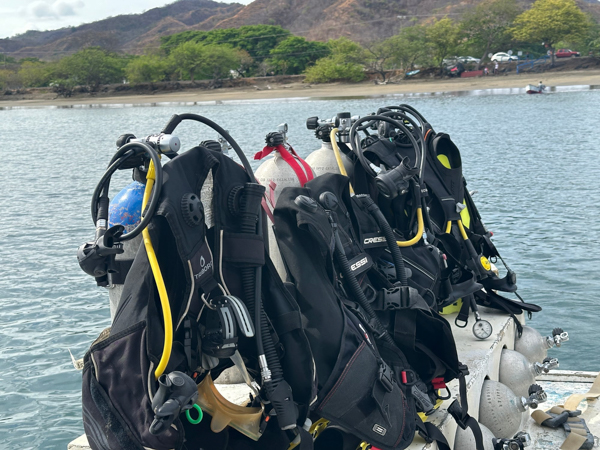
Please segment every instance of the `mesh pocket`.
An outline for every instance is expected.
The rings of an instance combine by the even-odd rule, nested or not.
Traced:
[[[137,449],[152,448],[158,450],[180,448],[183,442],[183,431],[178,419],[174,422],[176,428],[172,427],[157,436],[150,434],[149,427],[154,417],[151,407],[148,378],[154,379],[146,352],[146,323],[141,322],[93,345],[84,359],[83,383],[82,388],[83,424],[92,450],[103,450],[116,448]]]

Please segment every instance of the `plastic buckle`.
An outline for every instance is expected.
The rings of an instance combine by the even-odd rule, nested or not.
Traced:
[[[391,370],[387,364],[383,363],[382,364],[379,369],[378,373],[378,377],[379,381],[388,392],[392,392],[394,387],[393,385],[393,381],[392,377]]]
[[[451,414],[454,419],[459,427],[464,430],[467,428],[467,421],[470,416],[464,412],[464,411],[457,399],[448,407],[448,413]]]
[[[570,416],[570,412],[567,410],[563,411],[563,412],[543,421],[541,425],[546,427],[553,428],[557,428],[563,424],[566,423]]]
[[[466,376],[470,374],[469,369],[467,365],[465,364],[459,363],[458,369],[460,373],[464,376]]]

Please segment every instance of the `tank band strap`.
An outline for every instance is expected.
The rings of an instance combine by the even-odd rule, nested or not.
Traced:
[[[259,160],[265,157],[274,151],[277,151],[288,165],[293,169],[302,187],[309,181],[313,179],[313,172],[309,165],[301,158],[297,154],[294,149],[290,146],[289,151],[281,144],[274,147],[268,146],[264,147],[263,150],[255,154],[254,159]]]

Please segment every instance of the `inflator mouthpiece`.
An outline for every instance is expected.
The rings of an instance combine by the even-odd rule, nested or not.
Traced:
[[[151,434],[156,435],[160,434],[170,427],[174,420],[183,412],[189,410],[193,407],[198,397],[198,392],[196,382],[190,377],[182,372],[174,371],[170,373],[161,375],[158,380],[159,388],[154,397],[151,406],[155,416],[149,430]]]
[[[409,157],[404,157],[399,165],[392,169],[379,173],[375,179],[378,188],[381,194],[386,197],[392,199],[407,192],[410,186],[409,181],[417,172],[417,169],[409,167]]]

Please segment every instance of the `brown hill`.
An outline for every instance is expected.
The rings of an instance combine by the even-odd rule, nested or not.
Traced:
[[[160,36],[171,34],[187,30],[210,30],[219,22],[237,13],[244,6],[236,3],[227,4],[208,0],[180,0],[165,6],[151,9],[141,14],[120,15],[80,26],[48,31],[29,31],[21,35],[6,39],[0,39],[0,53],[6,53],[16,58],[37,57],[47,60],[56,59],[89,46],[101,46],[111,50],[139,54],[148,46],[158,46]]]
[[[138,54],[149,48],[158,46],[161,36],[189,30],[206,30],[256,24],[280,25],[296,34],[314,40],[324,40],[345,36],[363,43],[391,36],[403,27],[411,25],[415,19],[422,22],[446,15],[458,19],[468,9],[477,4],[482,0],[257,0],[245,6],[236,3],[226,4],[208,0],[179,0],[174,3],[139,14],[122,15],[75,27],[43,32],[32,31],[7,39],[0,39],[0,52],[16,58],[37,57],[48,60],[70,54],[88,46],[100,46],[117,51]],[[582,9],[600,20],[600,2],[593,0],[577,0]],[[519,0],[525,8],[530,6],[534,0]]]
[[[253,24],[268,24],[279,25],[297,34],[313,40],[323,40],[345,36],[364,43],[377,39],[387,38],[403,27],[411,25],[415,19],[422,22],[445,16],[458,19],[467,10],[478,4],[482,0],[256,0],[232,16],[219,23],[218,27],[222,28]],[[583,10],[600,19],[600,3],[595,0],[576,0]],[[524,8],[530,7],[534,0],[518,0]]]

